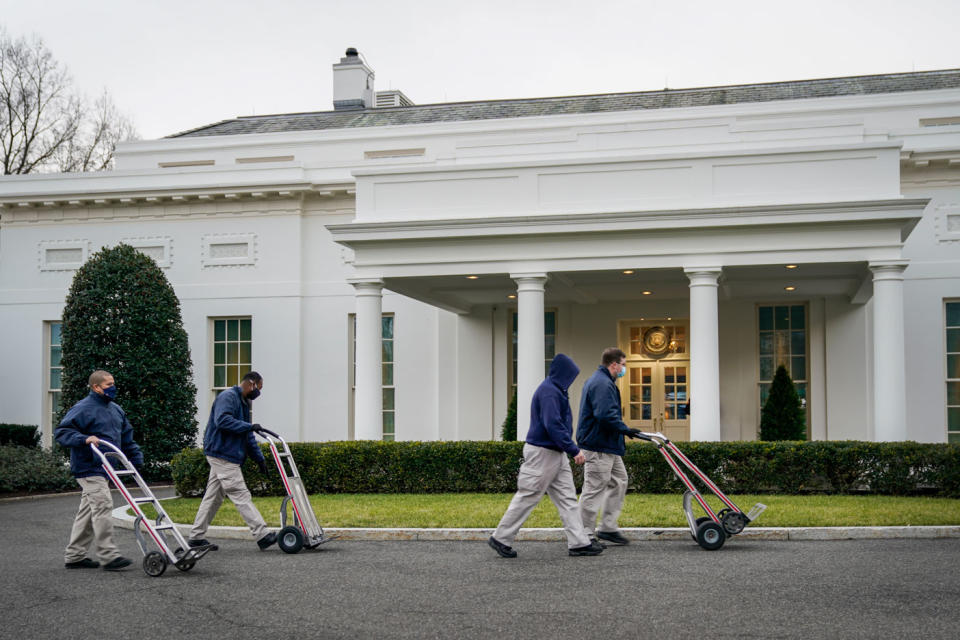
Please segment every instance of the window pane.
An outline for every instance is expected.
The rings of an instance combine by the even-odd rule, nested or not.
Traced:
[[[245,341],[251,341],[251,319],[241,319],[239,323],[239,339]]]
[[[769,383],[759,384],[761,407],[765,403],[767,398],[769,394],[770,385]]]
[[[382,364],[382,384],[388,386],[393,385],[393,364]]]
[[[640,397],[641,387],[637,386],[630,386],[629,391],[630,395],[629,402],[640,402]]]
[[[238,340],[239,334],[239,329],[238,331],[239,324],[239,320],[227,320],[227,339],[233,341]]]
[[[247,342],[240,342],[239,345],[239,363],[244,364],[250,364],[252,361],[252,350],[251,343]]]
[[[556,334],[556,313],[551,311],[552,312],[545,312],[544,317],[544,328],[545,334],[554,335]]]
[[[629,380],[630,384],[639,384],[641,379],[641,369],[636,367],[629,369]]]
[[[947,352],[960,352],[960,328],[947,329]]]
[[[226,320],[217,320],[214,322],[215,328],[215,341],[224,341],[226,338]]]
[[[61,345],[61,339],[62,323],[50,323],[50,339],[51,345]],[[956,323],[956,324],[960,325],[960,322]],[[960,305],[957,305],[959,309]]]
[[[393,340],[383,340],[382,343],[382,350],[381,357],[383,362],[393,362]]]
[[[946,304],[946,323],[948,327],[960,327],[960,302],[950,302]]]
[[[800,305],[796,306],[791,306],[791,328],[796,330],[797,329],[805,329],[805,311],[804,306]]]
[[[686,367],[677,367],[677,382],[681,384],[686,384]]]
[[[393,316],[383,316],[382,319],[382,339],[393,339]]]
[[[960,432],[960,407],[949,407],[948,410],[948,431],[956,431]]]
[[[240,362],[239,357],[239,348],[238,344],[234,342],[235,343],[227,343],[227,364],[237,364]]]
[[[960,381],[951,381],[947,383],[947,405],[960,405]]]
[[[652,391],[651,387],[647,386],[642,386],[642,400],[645,402],[650,402],[652,398]]]
[[[239,382],[239,367],[235,366],[226,366],[227,374],[227,386],[236,386]]]
[[[947,378],[960,379],[960,354],[947,355]]]
[[[252,370],[251,366],[248,364],[244,364],[239,366],[238,371],[238,379],[242,379],[245,374]]]
[[[382,391],[382,395],[383,411],[390,411],[394,410],[394,393],[395,389],[391,388],[384,388]]]
[[[772,355],[774,351],[774,340],[772,331],[765,331],[760,333],[759,344],[759,353],[762,355]]]
[[[759,307],[758,313],[759,317],[759,330],[771,330],[774,328],[773,323],[773,307]]]
[[[759,375],[760,379],[765,381],[772,380],[774,372],[773,361],[773,357],[760,357],[760,368]]]
[[[556,341],[556,337],[553,335],[545,335],[545,357],[552,360],[552,359],[556,354],[556,349],[555,345]]]
[[[960,443],[960,432],[955,432],[957,433],[952,433],[948,434],[948,442],[951,443]]]
[[[383,431],[384,435],[391,435],[395,434],[395,416],[394,412],[390,411],[385,411],[383,414]]]
[[[795,356],[805,354],[805,331],[791,331],[791,354]]]
[[[214,387],[222,388],[226,386],[226,366],[214,366]]]
[[[50,369],[50,389],[61,389],[61,369]]]
[[[50,367],[59,367],[61,362],[61,358],[62,352],[60,346],[52,346],[50,354]]]
[[[787,358],[790,353],[790,332],[786,331],[775,331],[775,360],[777,364],[787,364]]]
[[[640,406],[635,404],[630,404],[630,420],[637,420],[641,419],[641,410]]]
[[[791,376],[793,380],[805,380],[806,376],[805,357],[793,357],[792,359]]]
[[[774,319],[775,323],[775,329],[789,329],[789,313],[790,315],[789,307],[783,306],[777,306],[775,309]]]
[[[226,364],[226,343],[215,343],[214,348],[214,363],[218,365]]]

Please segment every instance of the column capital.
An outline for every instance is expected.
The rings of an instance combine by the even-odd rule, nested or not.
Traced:
[[[905,270],[909,265],[909,260],[872,261],[867,264],[872,273],[874,282],[884,280],[903,280],[903,274]]]
[[[683,267],[684,272],[690,281],[690,287],[699,286],[710,286],[714,287],[718,286],[718,280],[722,273],[722,267],[718,266],[708,266],[706,267]]]
[[[510,278],[514,280],[518,286],[518,291],[538,290],[542,292],[549,277],[546,273],[540,272],[532,272],[530,273],[510,273]]]
[[[384,284],[383,280],[378,278],[350,278],[346,281],[354,287],[356,295],[381,295]]]

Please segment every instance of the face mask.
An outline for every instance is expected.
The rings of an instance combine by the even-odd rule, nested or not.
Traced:
[[[618,372],[617,374],[617,378],[625,377],[624,376],[626,372],[626,368],[625,365],[621,365],[621,367]]]
[[[117,388],[115,384],[113,386],[102,388],[103,394],[106,397],[111,400],[115,399],[117,392]]]
[[[258,388],[253,388],[246,396],[248,400],[253,400],[260,396],[261,392]]]

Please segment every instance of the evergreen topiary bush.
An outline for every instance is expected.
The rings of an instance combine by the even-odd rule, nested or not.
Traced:
[[[504,441],[513,441],[517,440],[517,394],[515,390],[508,408],[508,412],[501,428],[501,439]]]
[[[163,272],[152,259],[126,244],[106,248],[91,257],[76,273],[67,296],[62,325],[62,408],[59,418],[89,392],[88,377],[95,369],[104,369],[114,376],[118,390],[116,401],[124,410],[133,427],[135,439],[144,452],[145,476],[151,480],[169,479],[169,462],[175,454],[194,443],[197,431],[196,412],[196,388],[192,380],[192,366],[187,337],[182,323],[179,300]]]
[[[805,440],[805,415],[800,398],[791,379],[785,367],[781,365],[777,369],[771,385],[768,397],[762,409],[759,439],[763,441],[794,440]]]
[[[40,446],[40,434],[38,428],[34,425],[4,424],[0,424],[0,446],[7,445],[16,445],[36,448]]]

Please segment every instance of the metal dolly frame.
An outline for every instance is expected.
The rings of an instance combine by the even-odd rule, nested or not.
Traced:
[[[705,550],[716,550],[722,547],[727,537],[739,534],[751,522],[760,516],[767,507],[761,503],[756,504],[746,514],[718,488],[705,473],[698,468],[677,446],[661,433],[640,432],[633,437],[654,443],[675,474],[688,489],[683,496],[683,508],[693,539]],[[678,460],[699,478],[726,506],[718,512],[714,512],[693,483],[682,470]],[[696,519],[692,510],[694,499],[707,514]]]
[[[262,427],[256,432],[267,441],[281,477],[286,494],[280,508],[281,526],[277,539],[278,545],[282,551],[292,554],[298,553],[303,548],[313,549],[340,536],[327,536],[318,521],[310,503],[302,480],[292,454],[286,441],[276,433]],[[288,526],[287,503],[292,505],[295,523]],[[289,472],[284,463],[285,459],[289,467]]]
[[[191,570],[196,562],[211,550],[212,545],[190,547],[167,514],[140,474],[121,450],[110,442],[100,439],[99,446],[106,446],[108,451],[103,451],[95,444],[90,444],[93,451],[100,459],[105,471],[136,514],[134,530],[138,544],[144,556],[142,565],[145,573],[155,578],[163,574],[169,564],[184,572]],[[133,476],[143,496],[139,497],[132,496],[130,489],[121,482],[121,476]],[[141,523],[161,551],[148,551],[147,541],[141,530]],[[152,504],[157,513],[155,521],[146,517],[141,507],[144,504]],[[115,458],[121,462],[124,467],[118,471],[111,462],[110,458]],[[167,536],[172,536],[173,540],[168,540]]]

